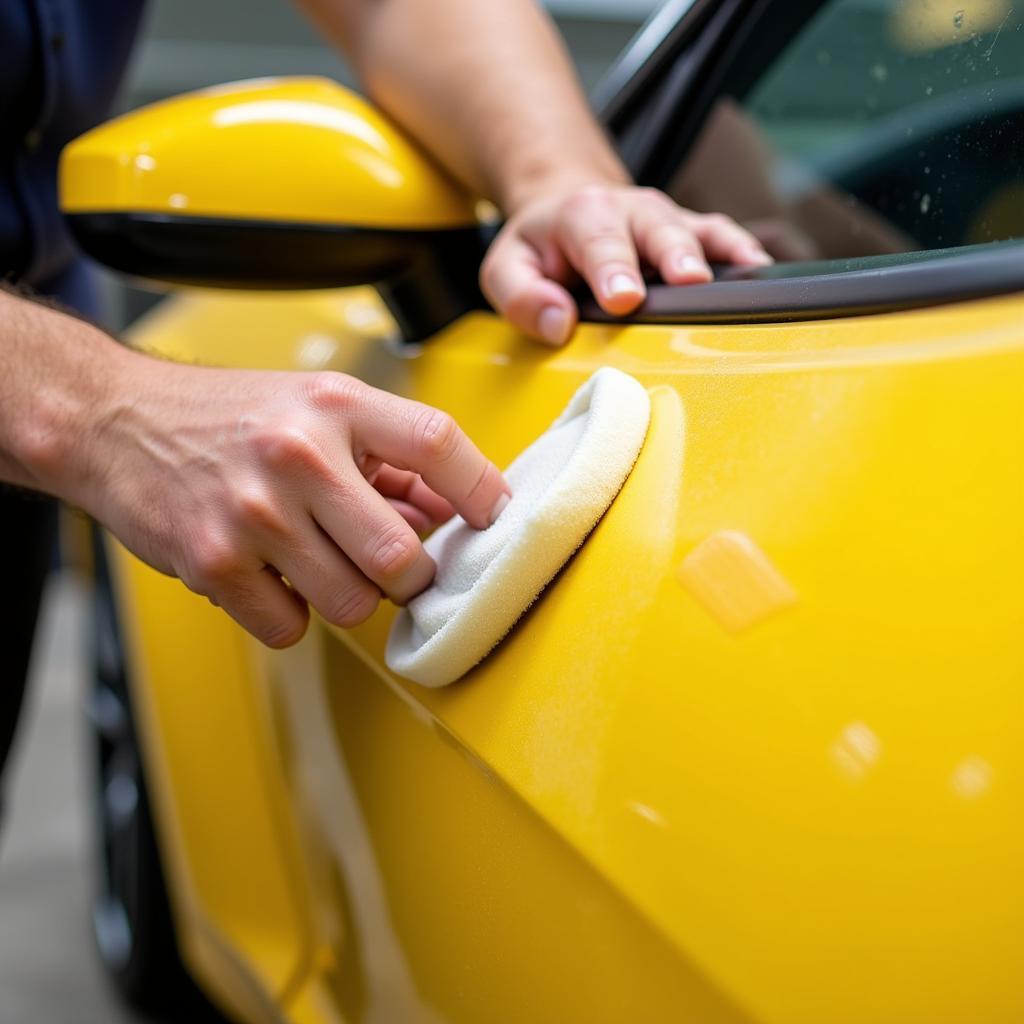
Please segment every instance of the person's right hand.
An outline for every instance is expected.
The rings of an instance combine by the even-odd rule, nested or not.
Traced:
[[[382,594],[402,604],[430,585],[436,569],[416,533],[458,511],[473,527],[486,528],[503,509],[510,489],[502,476],[446,413],[375,389],[338,372],[292,373],[187,367],[126,353],[124,377],[108,392],[110,408],[98,410],[94,428],[78,445],[85,471],[77,501],[145,561],[218,604],[265,645],[284,648],[302,638],[308,619],[307,600],[327,621],[345,627],[361,623],[374,611]]]

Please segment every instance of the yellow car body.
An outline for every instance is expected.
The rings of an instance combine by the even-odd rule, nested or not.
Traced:
[[[652,427],[628,483],[588,540],[496,651],[457,685],[430,691],[392,675],[382,656],[395,609],[386,603],[364,626],[345,632],[316,619],[295,649],[264,650],[219,610],[112,544],[111,556],[145,761],[183,958],[203,989],[239,1019],[270,1024],[691,1021],[779,1024],[897,1024],[1024,1020],[1019,962],[1024,916],[1024,654],[1021,589],[1024,572],[1024,295],[1014,294],[881,314],[754,324],[585,324],[561,351],[539,347],[489,312],[470,312],[413,350],[394,344],[392,319],[372,288],[327,291],[183,293],[161,305],[130,332],[131,344],[165,358],[215,365],[337,371],[450,411],[487,454],[503,466],[548,425],[581,382],[602,365],[626,370],[651,391]],[[78,193],[73,150],[65,164],[64,201],[69,210],[132,208],[133,189],[105,195],[96,156]],[[174,181],[147,195],[220,195],[238,161],[202,163],[197,147]],[[443,193],[456,222],[464,216],[433,170],[402,150],[397,158],[412,208]],[[82,150],[109,142],[126,167],[140,154],[122,136],[96,136]],[[158,143],[132,168],[136,177],[163,172]],[[174,104],[148,116],[173,129]]]
[[[538,434],[595,367],[617,365],[652,389],[653,426],[628,484],[586,544],[499,649],[462,682],[435,692],[391,676],[382,658],[393,607],[348,633],[316,620],[298,649],[267,652],[204,600],[117,549],[117,581],[129,622],[129,651],[187,962],[207,986],[254,1021],[1012,1021],[1024,1012],[1016,961],[1024,906],[1019,867],[1024,857],[1021,622],[1024,299],[1015,297],[887,316],[757,327],[584,327],[567,349],[551,354],[484,313],[461,321],[412,359],[387,346],[378,333],[386,315],[366,291],[289,297],[192,296],[168,302],[133,334],[133,343],[174,359],[281,368],[331,367],[448,410],[502,464]]]

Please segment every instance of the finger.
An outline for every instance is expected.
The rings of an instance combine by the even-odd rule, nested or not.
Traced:
[[[375,488],[388,499],[392,499],[393,506],[397,507],[399,501],[413,507],[428,519],[429,523],[439,524],[449,520],[454,513],[452,505],[426,485],[418,474],[395,468],[383,463],[371,479]]]
[[[409,525],[421,537],[436,524],[420,509],[403,500],[389,498],[386,499],[391,506]]]
[[[413,527],[352,467],[318,492],[313,501],[312,510],[314,517],[324,531],[361,572],[396,603],[403,604],[428,587],[433,579],[435,568]]]
[[[583,276],[602,308],[611,313],[621,315],[630,312],[642,302],[646,293],[640,272],[638,256],[627,215],[603,189],[586,189],[573,196],[564,204],[556,229],[556,235],[572,266]]]
[[[304,598],[285,583],[273,569],[267,567],[238,575],[225,581],[210,597],[248,632],[268,647],[281,648],[290,646],[302,638],[307,628],[309,613]]]
[[[428,487],[448,501],[475,528],[484,529],[494,521],[507,503],[510,489],[497,467],[483,456],[450,415],[428,406],[375,390],[372,397],[354,410],[350,421],[356,446],[371,452],[394,467],[418,473]]]
[[[521,330],[551,345],[560,346],[567,341],[575,327],[577,314],[575,303],[563,286],[546,276],[540,254],[534,247],[515,235],[499,239],[492,246],[481,269],[480,283],[486,297],[498,312]]]
[[[761,265],[773,263],[772,259],[755,236],[727,216],[720,214],[693,215],[690,222],[694,232],[702,245],[708,259],[720,262],[728,262],[747,265]]]
[[[372,615],[381,597],[380,589],[365,577],[312,520],[307,520],[305,526],[292,532],[287,544],[267,553],[268,560],[288,579],[293,588],[301,594],[327,622],[347,628],[360,624]]]
[[[681,284],[709,282],[713,275],[704,257],[702,246],[694,233],[671,204],[658,202],[646,204],[632,213],[632,226],[642,257],[659,270],[662,279],[668,284]]]

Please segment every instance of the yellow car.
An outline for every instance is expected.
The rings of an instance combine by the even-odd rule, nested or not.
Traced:
[[[190,1021],[206,1000],[237,1021],[306,1024],[697,1022],[701,1024],[1011,1024],[1024,1019],[1024,470],[1024,181],[1024,32],[1019,4],[912,0],[716,0],[666,4],[610,72],[599,98],[608,125],[636,176],[698,209],[727,211],[757,231],[781,262],[686,289],[655,284],[638,314],[614,323],[588,304],[577,337],[560,352],[535,345],[485,309],[475,276],[492,227],[486,213],[368,104],[324,79],[259,80],[181,97],[122,117],[72,143],[62,160],[62,203],[84,248],[132,275],[186,286],[134,327],[130,343],[168,358],[219,365],[338,370],[448,410],[501,466],[545,429],[581,382],[605,365],[629,372],[651,394],[651,428],[629,480],[589,539],[498,648],[458,684],[429,690],[391,674],[383,659],[394,607],[347,633],[315,619],[304,642],[282,653],[261,648],[217,609],[106,540],[98,560],[97,681],[90,708],[98,742],[102,871],[95,920],[102,958],[134,1001],[188,998]]]

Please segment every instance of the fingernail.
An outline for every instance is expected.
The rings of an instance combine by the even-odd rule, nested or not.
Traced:
[[[561,307],[555,306],[548,306],[542,310],[538,320],[538,329],[541,336],[551,344],[558,345],[562,344],[567,338],[569,323],[569,316],[567,311]]]
[[[607,284],[606,288],[608,297],[614,297],[619,295],[628,293],[635,294],[642,290],[638,281],[629,275],[624,273],[617,273],[611,277]]]
[[[750,248],[742,251],[741,258],[749,264],[758,265],[769,265],[775,262],[773,258],[765,250],[758,248]]]
[[[677,271],[682,274],[691,275],[699,275],[705,277],[710,277],[710,271],[706,263],[694,256],[689,254],[681,254],[675,261]]]
[[[501,495],[495,503],[491,511],[489,518],[489,524],[493,525],[510,502],[510,494],[506,492]]]

